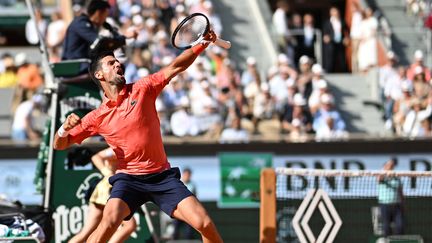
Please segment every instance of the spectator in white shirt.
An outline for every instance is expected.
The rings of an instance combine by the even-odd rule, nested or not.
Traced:
[[[276,114],[275,105],[275,101],[273,97],[271,95],[269,91],[269,85],[266,83],[262,83],[260,88],[262,88],[260,92],[256,97],[254,101],[253,112],[253,116],[252,120],[254,125],[255,132],[259,131],[258,130],[258,125],[261,120],[268,120],[273,118]]]
[[[36,25],[32,18],[28,19],[25,26],[25,35],[27,40],[29,44],[34,45],[38,44],[39,42],[39,32],[43,38],[45,38],[48,22],[43,18],[41,9],[37,8],[36,10],[35,8],[35,13]],[[36,28],[37,25],[37,30]]]
[[[360,6],[358,2],[354,1],[353,2],[351,6],[352,6],[352,12],[351,23],[350,34],[352,49],[351,64],[352,72],[355,73],[359,71],[358,66],[357,53],[358,55],[358,48],[361,36],[360,27],[361,22],[363,17],[362,16],[362,11]]]
[[[323,94],[321,97],[321,108],[316,112],[314,116],[313,127],[316,133],[316,140],[326,140],[336,138],[343,138],[347,136],[345,129],[345,123],[340,114],[334,107],[334,99],[331,95],[327,94]]]
[[[232,120],[231,126],[224,129],[221,134],[220,139],[220,143],[248,143],[250,138],[249,139],[249,134],[247,130],[243,129],[241,126],[241,121],[240,117],[236,116]]]
[[[39,109],[43,103],[43,96],[38,94],[33,96],[30,100],[27,100],[19,104],[15,112],[12,127],[12,140],[17,141],[36,141],[40,139],[40,134],[35,130],[34,125],[34,121],[32,113],[35,109]]]
[[[177,111],[176,111],[171,115],[170,122],[171,128],[174,135],[179,137],[190,136],[194,136],[198,135],[199,131],[199,128],[196,120],[194,116],[190,114],[189,110],[190,104],[189,100],[186,96],[181,99],[181,103]]]
[[[321,96],[326,93],[330,93],[329,92],[327,81],[323,80],[325,79],[321,79],[316,82],[317,85],[316,86],[317,88],[312,91],[312,93],[309,98],[308,103],[310,111],[313,114],[320,108],[321,104]]]
[[[432,98],[428,98],[428,104],[426,108],[427,109],[422,109],[421,102],[418,98],[416,98],[411,100],[411,110],[407,113],[403,126],[403,134],[408,137],[418,137],[422,128],[421,124],[423,120],[429,118],[432,113]]]
[[[286,48],[287,44],[287,40],[290,34],[289,33],[288,25],[287,16],[289,10],[289,6],[287,2],[283,0],[279,0],[278,2],[277,0],[277,8],[273,14],[272,19],[273,26],[275,27],[276,32],[278,40],[278,44],[280,49],[283,50]]]
[[[66,23],[63,19],[60,11],[57,11],[52,13],[51,18],[51,22],[48,24],[46,36],[46,43],[49,50],[50,60],[52,62],[60,61],[61,59],[61,46],[63,42],[65,36],[67,24]]]

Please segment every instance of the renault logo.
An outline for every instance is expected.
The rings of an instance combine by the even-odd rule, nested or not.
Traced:
[[[332,243],[334,240],[342,224],[342,222],[334,206],[329,197],[325,191],[321,189],[311,189],[307,194],[297,211],[293,218],[292,223],[294,229],[300,242],[301,243]],[[316,238],[309,225],[309,221],[317,208],[317,206],[319,210],[325,222],[325,223],[319,234],[317,238]]]

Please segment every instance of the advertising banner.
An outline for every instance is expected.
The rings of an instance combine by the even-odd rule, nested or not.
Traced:
[[[259,207],[259,180],[261,169],[263,168],[272,166],[272,153],[219,153],[221,180],[221,194],[219,198],[218,205],[220,207]]]

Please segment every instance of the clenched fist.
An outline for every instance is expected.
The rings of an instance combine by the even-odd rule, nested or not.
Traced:
[[[71,113],[71,114],[67,116],[66,120],[63,124],[63,127],[65,131],[69,131],[70,130],[76,126],[81,122],[81,120],[79,116],[73,113]]]

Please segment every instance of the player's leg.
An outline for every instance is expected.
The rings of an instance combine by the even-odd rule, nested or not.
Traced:
[[[214,243],[223,242],[223,241],[217,230],[215,225],[206,211],[202,204],[197,200],[195,196],[189,196],[178,203],[177,208],[173,211],[172,216],[180,220],[184,221],[201,233],[204,243]]]
[[[97,227],[102,217],[104,205],[100,205],[91,203],[89,206],[88,212],[88,216],[85,223],[83,228],[82,229],[79,233],[69,240],[69,243],[84,243],[90,235]]]
[[[114,234],[109,241],[109,243],[118,243],[125,242],[136,229],[137,226],[136,221],[134,217],[133,216],[130,220],[124,221]]]
[[[123,220],[130,214],[130,210],[128,206],[122,199],[118,198],[111,198],[107,203],[103,212],[103,216],[101,221],[99,225],[96,230],[92,233],[87,242],[107,242],[115,232]]]
[[[389,236],[391,233],[391,221],[390,217],[391,217],[389,210],[389,206],[385,204],[380,204],[380,206],[381,216],[384,233],[384,236]]]
[[[404,227],[403,210],[402,205],[398,204],[396,204],[395,207],[394,217],[395,227],[395,232],[393,232],[397,235],[401,235],[404,234]]]

